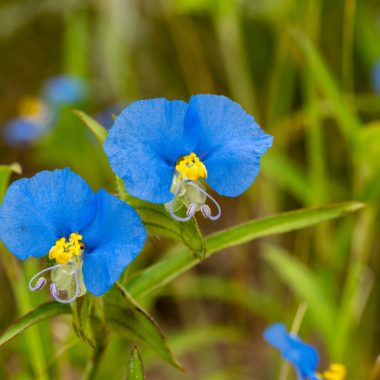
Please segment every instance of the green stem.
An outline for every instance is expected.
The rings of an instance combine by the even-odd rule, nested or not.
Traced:
[[[82,377],[82,380],[95,380],[98,372],[98,369],[101,363],[101,360],[105,351],[105,346],[99,346],[94,349],[94,350],[93,354],[88,362]]]

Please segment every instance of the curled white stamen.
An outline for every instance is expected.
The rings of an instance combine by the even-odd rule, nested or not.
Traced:
[[[217,214],[213,216],[210,207],[206,205],[201,205],[201,211],[204,217],[214,221],[220,218],[221,214],[221,208],[217,201],[201,187],[192,181],[189,180],[185,180],[186,183],[192,186],[197,190],[203,194],[213,202],[217,209]],[[173,203],[178,194],[180,190],[181,185],[181,181],[178,181],[174,194],[174,198],[168,204],[168,210],[171,216],[176,220],[181,222],[185,222],[190,220],[195,214],[197,210],[197,207],[195,203],[190,204],[187,210],[186,217],[180,217],[174,213],[173,208]]]
[[[211,214],[211,210],[209,206],[207,205],[202,205],[201,208],[201,212],[203,216],[207,219],[208,218],[210,218]]]
[[[187,211],[187,216],[182,218],[176,215],[173,210],[173,203],[175,199],[178,194],[180,189],[181,183],[179,180],[175,190],[173,199],[168,203],[168,210],[171,216],[176,220],[181,222],[185,222],[190,220],[193,216],[195,212],[191,213],[192,211],[192,205],[191,203]]]
[[[195,203],[191,203],[188,208],[187,211],[187,216],[193,216],[195,214],[196,210],[196,205]]]
[[[59,291],[56,284],[52,283],[50,286],[50,292],[53,298],[58,302],[65,304],[73,302],[79,296],[80,288],[78,276],[78,268],[75,268],[74,276],[75,282],[75,286],[76,288],[74,296],[68,299],[63,299],[59,297]]]
[[[193,186],[195,188],[202,193],[212,201],[216,207],[218,211],[216,215],[214,216],[211,215],[211,210],[208,205],[203,205],[201,208],[202,214],[207,218],[214,221],[220,218],[221,214],[221,208],[217,201],[209,194],[203,189],[199,186],[193,182],[189,181],[189,185]]]
[[[34,275],[29,282],[28,286],[30,291],[37,291],[43,288],[47,281],[45,277],[41,276],[44,273],[48,271],[50,271],[56,268],[64,266],[62,264],[59,264],[46,268],[43,270]],[[38,276],[40,278],[36,281],[35,285],[32,285],[35,280]]]

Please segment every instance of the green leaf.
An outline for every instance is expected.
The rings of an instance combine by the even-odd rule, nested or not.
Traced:
[[[145,378],[143,365],[141,357],[137,347],[134,347],[131,353],[129,361],[128,366],[127,380],[144,380]]]
[[[296,258],[277,247],[268,247],[263,257],[273,268],[279,276],[293,292],[297,296],[300,301],[305,301],[310,309],[310,315],[314,320],[327,341],[334,335],[333,330],[335,327],[334,321],[337,311],[334,302],[326,291],[319,282],[318,277],[305,265]]]
[[[241,283],[241,281],[234,280],[224,277],[198,275],[196,276],[185,276],[177,281],[175,286],[171,289],[171,294],[183,300],[194,299],[216,300],[219,302],[225,302],[245,309],[253,313],[263,316],[266,320],[273,321],[278,320],[281,316],[283,312],[277,301],[263,291]]]
[[[107,136],[107,131],[103,126],[90,116],[83,112],[84,111],[76,110],[71,111],[80,118],[83,122],[91,131],[95,136],[102,146]]]
[[[0,202],[1,202],[5,194],[6,190],[8,186],[10,176],[11,176],[12,172],[19,174],[21,174],[22,170],[20,165],[18,163],[14,163],[10,165],[0,165]]]
[[[71,314],[71,309],[69,305],[59,303],[54,301],[42,304],[22,317],[16,322],[6,329],[6,330],[0,337],[0,346],[4,345],[4,344],[12,339],[31,326],[43,320],[57,315],[64,314]]]
[[[93,332],[91,322],[91,317],[94,299],[88,292],[83,297],[79,297],[73,304],[73,324],[74,330],[79,338],[83,340],[88,342],[92,347],[95,347],[94,333]]]
[[[284,154],[276,153],[272,152],[263,162],[263,167],[265,171],[276,184],[290,191],[293,196],[303,203],[307,204],[310,196],[308,179],[303,171]]]
[[[298,30],[292,32],[292,34],[295,40],[299,45],[307,60],[314,79],[327,98],[330,100],[333,112],[344,136],[346,137],[348,142],[355,144],[356,142],[356,135],[360,127],[360,122],[357,116],[345,101],[339,88],[323,59],[315,47],[305,34]]]
[[[149,233],[153,235],[167,237],[184,243],[195,255],[199,259],[204,259],[205,255],[205,244],[197,223],[194,217],[193,219],[185,223],[174,220],[162,204],[155,204],[143,201],[129,195],[126,191],[122,180],[118,176],[116,180],[119,197],[135,209],[141,218]]]
[[[174,357],[167,344],[166,339],[157,323],[153,319],[121,285],[117,283],[115,287],[110,290],[105,297],[106,319],[110,327],[116,331],[125,335],[130,339],[146,344],[150,348],[160,357],[177,368],[183,370],[182,366]]]
[[[215,253],[227,248],[239,245],[256,239],[265,236],[288,232],[304,228],[329,220],[333,219],[358,210],[364,207],[363,203],[352,201],[298,210],[247,222],[213,234],[206,238],[206,257],[209,257]],[[177,277],[181,274],[195,266],[199,261],[185,249],[184,249],[148,268],[128,281],[126,288],[132,296],[138,298],[142,297],[167,284]]]

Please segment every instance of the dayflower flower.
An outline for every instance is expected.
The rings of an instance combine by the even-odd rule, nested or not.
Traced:
[[[105,129],[109,130],[112,126],[114,122],[114,120],[120,113],[124,107],[123,107],[119,104],[114,104],[112,105],[107,107],[101,110],[95,114],[95,118]]]
[[[18,116],[12,119],[5,125],[4,136],[6,142],[11,145],[16,145],[26,143],[35,140],[46,132],[51,125],[54,119],[53,113],[48,104],[40,98],[27,97],[22,99],[19,105]]]
[[[43,90],[43,96],[51,105],[58,106],[62,106],[62,105],[78,103],[82,101],[86,98],[88,91],[86,83],[81,79],[77,77],[66,75],[54,77],[45,82]]]
[[[291,363],[297,371],[298,379],[301,380],[344,380],[346,375],[346,369],[344,365],[333,363],[329,369],[325,371],[321,374],[317,373],[317,369],[319,362],[319,358],[318,351],[314,347],[303,342],[300,338],[293,334],[287,332],[285,326],[279,323],[277,323],[272,325],[265,330],[263,335],[265,340],[271,345],[279,350],[284,359]]]
[[[204,181],[219,194],[224,196],[235,197],[247,190],[256,178],[260,167],[260,158],[272,144],[273,138],[261,130],[253,117],[245,112],[240,105],[223,96],[209,95],[196,95],[191,97],[189,103],[178,100],[169,101],[163,98],[137,101],[129,105],[117,118],[105,142],[104,148],[114,171],[123,181],[128,192],[133,196],[154,203],[166,204],[168,210],[175,219],[187,222],[199,209],[206,218],[216,220],[221,214],[220,207],[214,198],[205,191]],[[217,215],[212,215],[210,207],[205,203],[208,197],[217,207]],[[187,207],[187,216],[183,218],[175,214],[183,204]]]
[[[17,145],[27,143],[37,139],[46,133],[49,129],[53,127],[58,115],[59,107],[66,105],[74,104],[84,100],[88,93],[86,83],[81,79],[71,76],[58,76],[47,80],[44,85],[41,96],[35,97],[28,97],[21,100],[17,116],[9,121],[5,126],[4,133],[4,137],[6,142],[11,145]]]
[[[40,290],[48,281],[42,274],[51,270],[51,279],[50,292],[54,299],[63,303],[70,303],[87,291],[98,296],[106,292],[117,280],[127,266],[132,262],[143,247],[146,236],[146,231],[138,215],[130,206],[103,190],[95,193],[79,175],[67,168],[62,170],[44,171],[29,179],[22,179],[14,182],[8,189],[0,208],[0,238],[12,254],[22,260],[32,257],[41,257],[48,254],[56,263],[33,276],[29,284],[30,291]]]

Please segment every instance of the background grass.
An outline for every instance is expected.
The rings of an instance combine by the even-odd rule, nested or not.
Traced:
[[[45,79],[62,74],[74,74],[86,80],[90,87],[89,100],[77,106],[92,115],[116,104],[123,106],[137,99],[156,97],[184,99],[195,93],[224,94],[241,103],[275,139],[274,145],[264,158],[260,175],[250,190],[238,199],[219,199],[223,208],[223,218],[215,223],[201,222],[201,229],[206,234],[252,219],[298,208],[348,200],[367,202],[365,211],[292,233],[267,238],[235,248],[229,248],[181,276],[173,283],[144,299],[144,304],[163,328],[173,351],[188,371],[182,374],[141,346],[147,379],[171,379],[228,380],[293,378],[282,366],[278,353],[263,342],[262,331],[270,323],[280,320],[289,326],[308,304],[300,329],[302,337],[317,346],[321,354],[321,370],[334,360],[348,366],[349,379],[380,379],[375,362],[380,353],[379,220],[380,173],[380,98],[373,85],[372,70],[380,55],[380,6],[376,0],[78,0],[2,0],[0,4],[0,121],[2,125],[16,115],[21,97],[38,95]],[[0,379],[78,379],[85,375],[91,348],[74,336],[69,317],[59,317],[34,327],[0,349]],[[60,111],[55,127],[40,139],[22,147],[10,147],[0,138],[0,164],[19,162],[26,177],[42,169],[69,166],[80,174],[95,188],[105,187],[113,193],[116,189],[106,159],[99,146],[77,117],[64,107]],[[37,260],[20,264],[5,252],[0,257],[1,304],[0,327],[2,331],[18,317],[47,299],[47,294],[28,294],[26,282],[40,265]],[[113,336],[100,363],[96,378],[125,379],[132,342],[121,336]],[[152,239],[132,267],[131,272],[147,266],[179,248],[166,239]]]

